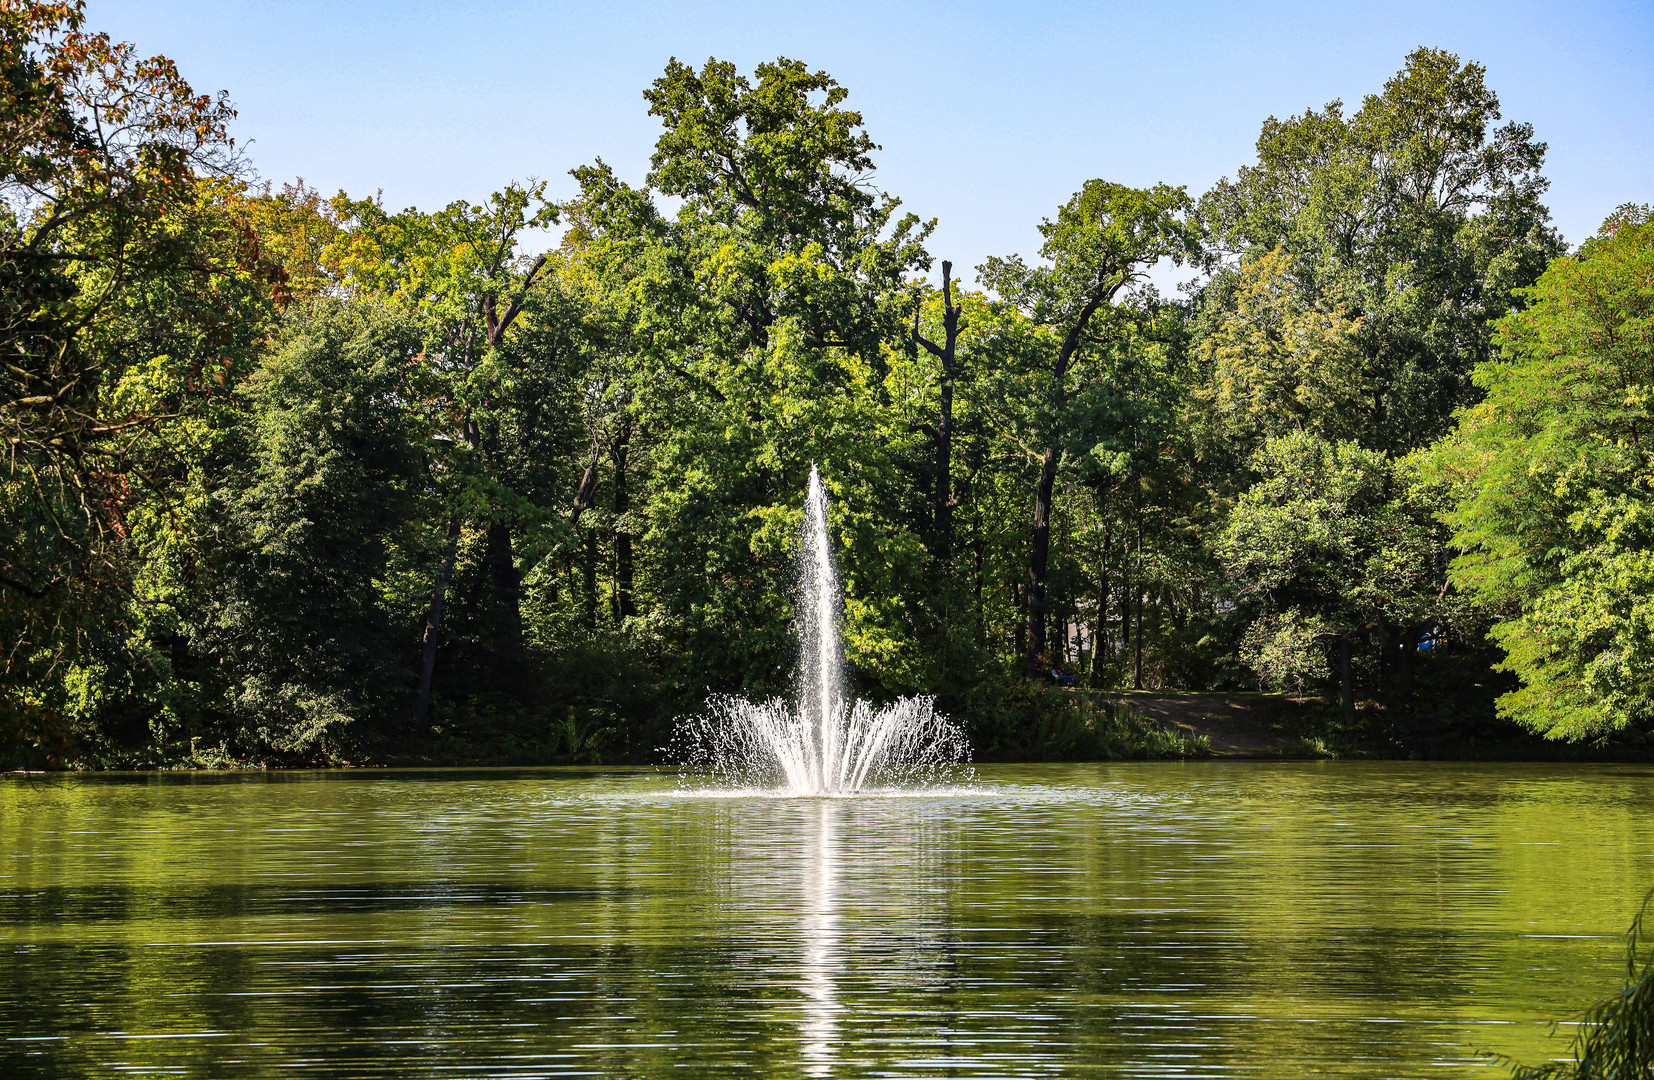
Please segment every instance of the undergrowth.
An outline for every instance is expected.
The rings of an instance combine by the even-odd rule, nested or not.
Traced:
[[[967,718],[975,760],[982,762],[1039,761],[1143,760],[1200,757],[1211,754],[1209,740],[1165,727],[1116,702],[1036,684],[1010,685],[995,701],[992,713]]]

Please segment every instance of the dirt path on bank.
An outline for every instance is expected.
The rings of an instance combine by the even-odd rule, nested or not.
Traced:
[[[1103,695],[1158,723],[1193,736],[1205,736],[1215,757],[1260,758],[1302,755],[1302,741],[1293,734],[1286,720],[1296,701],[1276,695],[1260,694],[1173,693],[1148,691],[1126,691]]]

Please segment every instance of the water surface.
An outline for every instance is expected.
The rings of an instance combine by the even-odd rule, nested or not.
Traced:
[[[684,792],[671,774],[597,769],[56,777],[0,783],[0,1076],[633,1077],[809,1076],[1416,1077],[1502,1075],[1483,1050],[1532,1060],[1562,1052],[1547,1028],[1614,984],[1623,959],[1622,933],[1654,876],[1654,770],[1628,766],[1218,762],[981,768],[977,785],[915,796],[791,799]]]

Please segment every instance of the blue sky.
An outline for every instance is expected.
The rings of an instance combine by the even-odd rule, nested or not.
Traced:
[[[1261,121],[1341,98],[1353,107],[1400,67],[1407,52],[1423,43],[1484,63],[1507,120],[1531,121],[1549,146],[1550,206],[1566,238],[1578,243],[1620,202],[1654,202],[1654,5],[1625,3],[1114,3],[678,3],[655,0],[563,3],[343,0],[88,0],[89,24],[174,59],[198,90],[228,90],[240,111],[238,130],[262,176],[363,195],[383,188],[387,204],[432,208],[536,175],[562,195],[573,192],[566,170],[601,156],[629,180],[641,181],[658,128],[640,95],[672,55],[697,65],[713,55],[747,69],[782,54],[825,69],[845,85],[880,145],[878,181],[917,214],[941,219],[930,250],[964,269],[992,254],[1035,253],[1038,222],[1091,176],[1137,185],[1166,180],[1197,194],[1250,159]]]

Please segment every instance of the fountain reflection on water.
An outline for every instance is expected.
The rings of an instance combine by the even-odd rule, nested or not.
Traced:
[[[800,658],[796,702],[779,698],[757,703],[733,696],[714,696],[703,714],[681,720],[673,742],[678,757],[687,768],[720,786],[777,788],[796,795],[848,794],[873,788],[951,781],[970,751],[961,728],[935,711],[933,697],[905,697],[882,707],[845,698],[843,653],[839,630],[840,590],[832,559],[826,492],[816,468],[811,467],[798,555]]]
[[[842,1008],[838,992],[838,979],[842,966],[836,885],[836,827],[840,804],[824,800],[819,806],[813,834],[803,848],[803,894],[801,988],[805,999],[804,1018],[801,1026],[802,1048],[806,1076],[830,1076],[838,1050],[838,1015]]]

